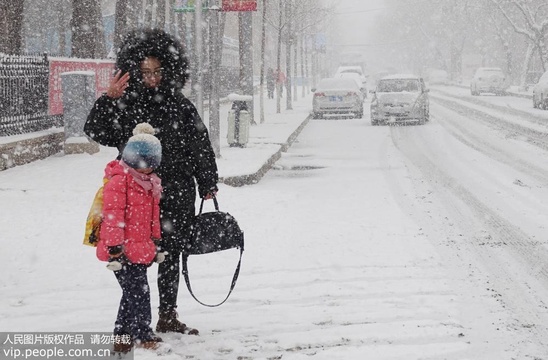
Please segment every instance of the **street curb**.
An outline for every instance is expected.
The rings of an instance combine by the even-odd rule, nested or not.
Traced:
[[[234,187],[239,187],[258,183],[263,176],[267,173],[281,156],[281,153],[287,151],[310,120],[312,116],[308,116],[288,138],[284,143],[280,144],[280,149],[271,156],[257,172],[251,174],[223,177],[219,178],[219,182]]]

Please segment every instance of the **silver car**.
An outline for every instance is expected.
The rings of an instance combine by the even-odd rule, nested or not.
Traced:
[[[356,81],[350,78],[324,78],[319,83],[317,87],[311,90],[314,92],[313,99],[313,118],[321,118],[327,114],[352,114],[358,118],[362,118],[363,114],[363,98],[359,87]]]
[[[492,68],[486,67],[482,67],[477,69],[473,78],[470,84],[470,89],[471,95],[476,96],[482,93],[493,93],[497,95],[505,95],[507,87],[506,82],[506,78],[501,68],[494,67]]]
[[[395,74],[383,78],[378,81],[376,89],[372,91],[373,95],[370,107],[372,125],[392,123],[405,123],[410,122],[422,124],[429,120],[429,100],[428,91],[422,78],[409,74]]]

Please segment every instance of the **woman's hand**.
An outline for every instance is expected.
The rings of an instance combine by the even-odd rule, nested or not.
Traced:
[[[118,70],[114,76],[111,80],[108,88],[106,94],[109,98],[115,99],[120,98],[129,84],[129,77],[130,79],[129,73],[122,74],[121,70]]]
[[[204,200],[209,200],[213,198],[214,197],[216,197],[218,190],[213,190],[209,192],[205,195]]]

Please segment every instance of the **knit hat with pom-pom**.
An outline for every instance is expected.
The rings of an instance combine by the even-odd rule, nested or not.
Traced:
[[[162,154],[162,149],[160,141],[154,136],[155,130],[149,123],[140,123],[134,128],[133,132],[134,136],[131,137],[126,144],[122,153],[122,160],[129,166],[136,169],[156,168],[160,165]]]

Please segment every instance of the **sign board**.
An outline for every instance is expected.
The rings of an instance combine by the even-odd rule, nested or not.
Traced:
[[[175,13],[176,12],[194,12],[195,10],[195,0],[176,0],[174,8]],[[202,6],[203,10],[207,10],[209,6],[208,4],[208,0],[203,0],[202,2]]]
[[[62,90],[61,73],[73,71],[91,71],[95,72],[96,86],[96,97],[98,97],[107,90],[114,68],[114,61],[85,60],[71,59],[65,59],[50,57],[49,90],[49,102],[48,115],[58,115],[63,114]]]
[[[256,11],[257,9],[257,0],[222,0],[222,11]]]

